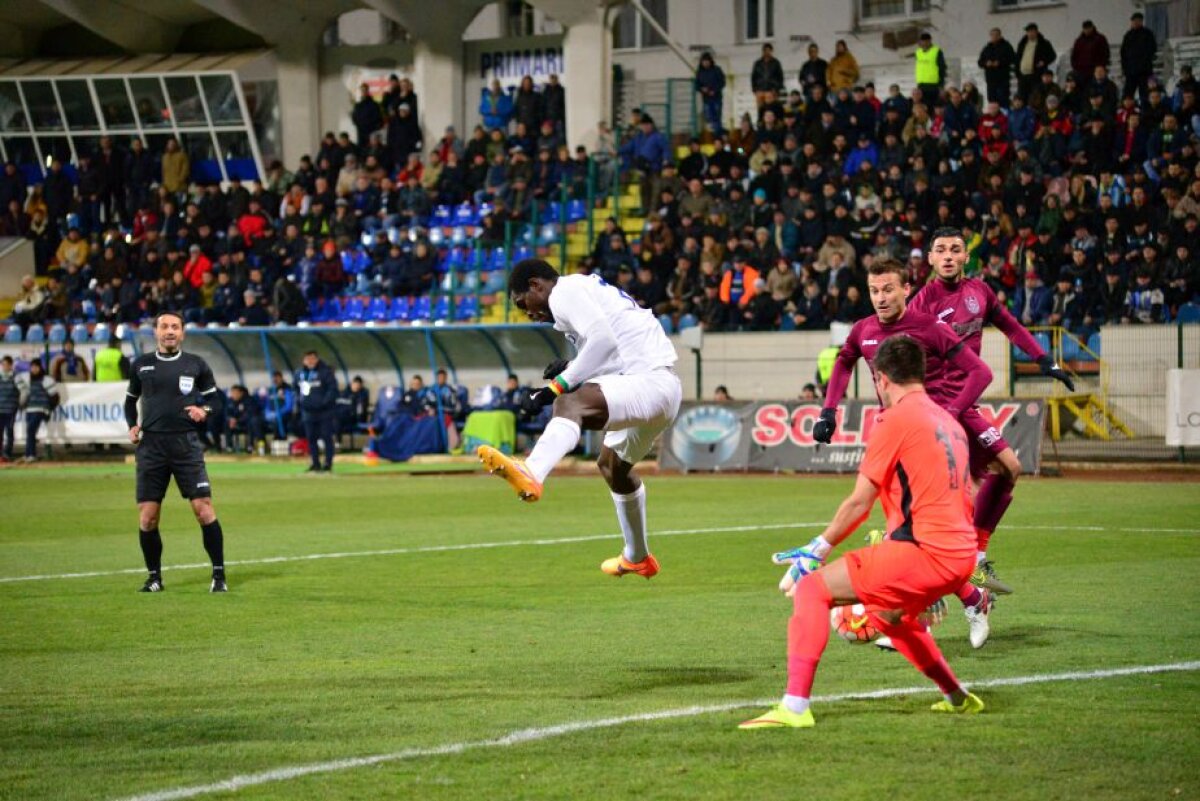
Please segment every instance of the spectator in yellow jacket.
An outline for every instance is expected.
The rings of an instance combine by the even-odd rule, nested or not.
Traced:
[[[835,54],[829,62],[827,80],[830,94],[834,94],[842,88],[850,89],[857,84],[860,76],[860,69],[856,59],[849,50],[845,40],[838,40],[835,46]]]

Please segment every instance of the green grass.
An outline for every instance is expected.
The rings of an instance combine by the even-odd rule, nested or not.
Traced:
[[[211,596],[203,569],[166,570],[166,593],[139,595],[137,574],[0,583],[0,799],[115,799],[287,766],[497,738],[517,729],[775,697],[783,690],[787,603],[778,596],[770,552],[808,540],[815,528],[678,534],[651,540],[665,570],[654,581],[606,578],[595,568],[618,550],[619,536],[582,542],[232,565],[229,595]],[[740,732],[734,725],[759,707],[587,730],[503,748],[489,747],[315,775],[205,797],[224,799],[764,799],[1159,799],[1200,797],[1200,672],[1178,672],[981,690],[990,710],[975,719],[943,719],[926,711],[935,694],[818,704],[815,731]],[[1199,660],[1200,493],[1196,484],[1098,483],[1026,479],[991,552],[1018,592],[999,605],[990,644],[972,652],[956,602],[937,636],[953,666],[968,680]],[[598,478],[553,478],[542,504],[524,507],[501,482],[482,476],[424,476],[347,470],[333,477],[299,477],[295,468],[230,464],[210,468],[230,560],[601,535],[616,530],[608,492]],[[131,466],[0,472],[0,577],[139,568]],[[851,482],[843,478],[660,477],[648,480],[651,530],[737,527],[827,520]],[[901,657],[831,641],[814,690],[829,694],[925,684]],[[162,525],[166,565],[206,561],[186,504],[173,495],[166,503]],[[1041,528],[1054,525],[1102,527],[1100,531]]]

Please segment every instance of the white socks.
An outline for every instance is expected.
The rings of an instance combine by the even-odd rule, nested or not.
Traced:
[[[987,555],[986,551],[977,551],[977,564],[982,564],[987,559]]]
[[[793,713],[802,714],[808,710],[811,701],[807,698],[795,695],[785,694],[782,700],[783,706]]]
[[[567,454],[574,450],[581,436],[581,427],[572,421],[555,416],[549,422],[530,455],[525,461],[525,466],[539,483],[543,482],[557,463]]]
[[[643,483],[635,492],[625,495],[611,492],[625,544],[623,554],[628,561],[635,563],[643,561],[648,555],[646,535],[645,487]]]

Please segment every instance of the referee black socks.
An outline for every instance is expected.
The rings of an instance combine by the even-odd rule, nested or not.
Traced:
[[[150,531],[139,530],[139,540],[145,563],[148,571],[152,576],[157,577],[161,575],[161,566],[162,542],[158,527]]]
[[[214,519],[212,522],[201,526],[203,538],[203,545],[213,565],[213,575],[223,577],[224,573],[223,542],[223,534],[221,526],[218,520]]]

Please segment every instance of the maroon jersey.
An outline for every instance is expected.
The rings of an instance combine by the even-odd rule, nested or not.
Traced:
[[[888,337],[901,334],[911,337],[921,345],[926,355],[926,393],[939,405],[957,413],[974,405],[991,380],[992,373],[985,363],[961,342],[950,327],[930,315],[909,309],[895,323],[883,324],[876,315],[861,319],[853,326],[839,353],[830,380],[824,404],[825,408],[834,408],[843,398],[854,366],[860,357],[865,358],[874,376],[874,357],[883,341]]]
[[[1034,338],[996,297],[992,289],[984,282],[976,278],[962,278],[952,285],[935,278],[920,289],[908,302],[908,309],[929,314],[948,324],[966,345],[977,355],[981,352],[982,328],[989,322],[1005,334],[1010,341],[1036,361],[1046,355]]]

